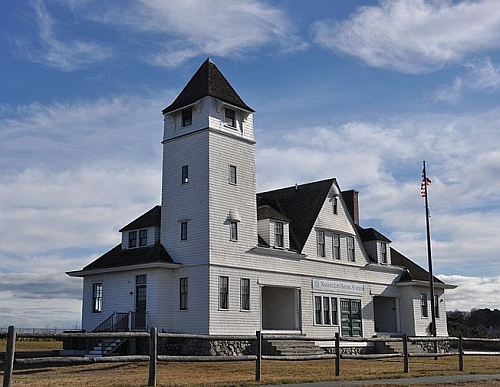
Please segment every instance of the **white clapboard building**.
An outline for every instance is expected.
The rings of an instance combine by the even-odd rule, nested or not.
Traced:
[[[243,101],[211,60],[206,60],[172,104],[164,109],[162,202],[120,229],[121,243],[82,269],[67,274],[83,278],[82,328],[88,331],[110,327],[114,329],[143,329],[153,326],[167,332],[212,335],[252,335],[258,330],[301,334],[313,337],[332,337],[337,331],[343,336],[371,337],[378,334],[430,335],[431,308],[428,272],[392,248],[390,240],[372,228],[362,228],[359,219],[357,190],[342,191],[334,178],[256,194],[255,147],[253,120],[254,110]],[[447,336],[445,289],[454,288],[435,278],[435,296],[437,336]]]

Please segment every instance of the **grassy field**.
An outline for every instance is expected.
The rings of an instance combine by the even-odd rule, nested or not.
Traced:
[[[162,362],[158,363],[157,386],[199,387],[204,386],[225,387],[252,386],[268,384],[285,384],[324,381],[343,380],[388,379],[437,375],[449,375],[458,374],[458,358],[454,356],[437,359],[429,358],[410,358],[410,374],[404,374],[402,359],[364,360],[341,360],[341,377],[335,377],[334,360],[296,361],[263,361],[262,370],[262,378],[259,383],[255,383],[255,362],[181,363],[172,363]],[[90,387],[106,386],[115,387],[133,387],[146,386],[148,381],[148,362],[143,363],[102,363],[87,365],[53,367],[47,366],[25,369],[15,369],[13,379],[13,387],[22,386],[40,387],[55,386]],[[465,357],[465,369],[463,374],[487,374],[500,373],[500,356],[476,357]],[[41,342],[19,341],[15,344],[18,350],[49,350],[61,348],[61,343],[56,341]],[[484,382],[453,384],[453,386],[500,386],[500,382],[488,381]],[[5,351],[5,341],[0,341],[0,352]]]

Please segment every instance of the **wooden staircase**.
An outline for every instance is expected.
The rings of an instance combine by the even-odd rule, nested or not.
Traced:
[[[127,339],[123,339],[117,338],[119,339],[106,339],[102,340],[92,349],[88,353],[83,356],[89,358],[94,358],[108,356],[112,355],[113,353],[127,341]]]

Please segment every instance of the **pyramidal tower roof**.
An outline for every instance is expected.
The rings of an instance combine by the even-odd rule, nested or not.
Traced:
[[[168,113],[194,103],[203,97],[210,96],[247,111],[254,112],[254,110],[247,105],[243,101],[236,92],[213,62],[208,58],[201,66],[193,76],[172,104],[163,109],[163,114]]]

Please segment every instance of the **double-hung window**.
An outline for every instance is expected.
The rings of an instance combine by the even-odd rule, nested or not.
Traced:
[[[318,230],[317,233],[317,252],[318,256],[323,257],[325,257],[325,232],[322,230]]]
[[[336,259],[340,259],[340,235],[338,234],[333,234],[332,242],[333,246],[332,245],[333,251],[333,258]]]
[[[333,214],[337,215],[338,213],[338,200],[337,196],[334,196],[332,200],[333,212]]]
[[[315,325],[338,325],[338,314],[337,297],[321,296],[315,296],[314,300],[315,308]]]
[[[182,127],[184,127],[192,125],[192,107],[187,107],[189,108],[183,109],[181,114],[182,116]]]
[[[241,278],[240,289],[241,306],[241,310],[250,310],[250,279],[246,278]]]
[[[347,237],[347,245],[348,257],[349,261],[354,262],[355,260],[355,252],[354,237]]]
[[[130,231],[128,234],[128,247],[131,248],[137,247],[137,231]]]
[[[219,309],[229,309],[228,297],[229,295],[229,277],[225,276],[220,276],[219,279]]]
[[[439,310],[439,297],[436,295],[434,295],[434,299],[435,301],[434,305],[435,309],[435,317],[438,318],[440,317]]]
[[[188,278],[180,278],[179,285],[179,306],[180,310],[187,310],[188,308]]]
[[[139,246],[147,246],[148,238],[148,230],[146,229],[142,229],[140,230],[139,231]]]
[[[283,222],[276,221],[275,224],[275,247],[283,248],[284,246],[284,227]]]
[[[383,242],[380,242],[380,247],[381,263],[386,264],[387,264],[387,244]]]
[[[428,309],[427,298],[427,294],[425,293],[421,293],[420,296],[421,315],[421,317],[426,318],[428,317]]]
[[[93,313],[101,313],[102,311],[102,304],[103,298],[102,283],[94,283],[92,289],[93,309]]]

